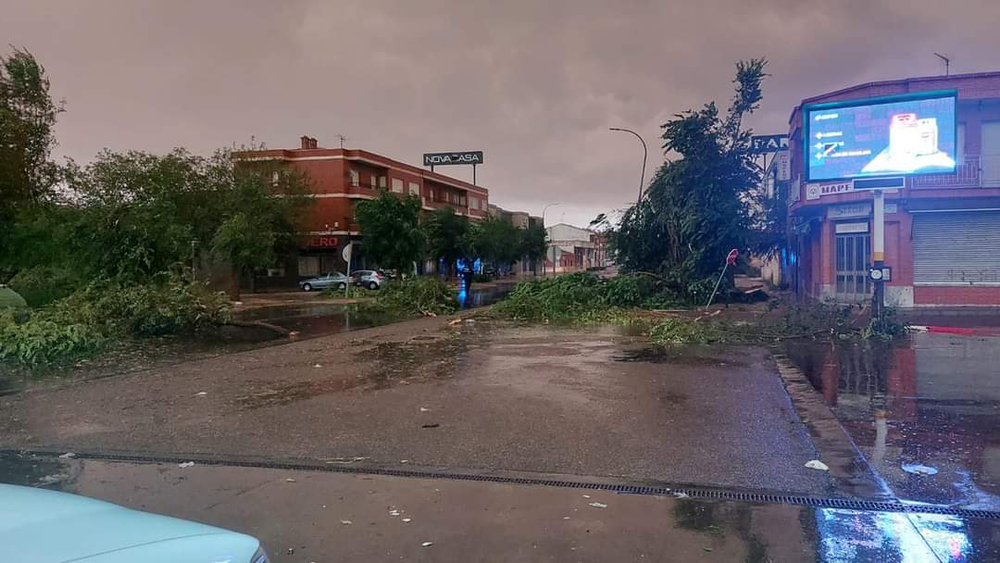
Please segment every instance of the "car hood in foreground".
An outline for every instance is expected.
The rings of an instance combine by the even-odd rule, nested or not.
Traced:
[[[40,563],[61,563],[80,560],[86,563],[116,563],[128,561],[161,562],[249,563],[260,543],[253,537],[193,522],[128,509],[109,503],[66,493],[34,488],[0,484],[0,560]]]

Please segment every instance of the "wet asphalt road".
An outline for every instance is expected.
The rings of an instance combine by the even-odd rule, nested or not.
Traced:
[[[131,508],[184,518],[249,533],[261,539],[275,562],[376,561],[510,561],[831,562],[881,562],[996,561],[1000,556],[1000,527],[985,519],[966,522],[947,516],[867,512],[782,505],[764,505],[620,494],[553,487],[238,467],[202,466],[180,468],[173,464],[143,464],[23,457],[3,459],[0,481],[46,486],[113,502]],[[4,561],[19,561],[17,556],[0,548]]]
[[[367,466],[411,466],[572,474],[822,494],[837,493],[829,475],[803,467],[817,456],[764,349],[748,348],[694,349],[668,356],[654,354],[639,340],[611,332],[466,324],[451,327],[444,319],[426,319],[177,365],[167,368],[52,389],[40,389],[0,399],[2,447],[257,457],[280,459],[360,458]]]

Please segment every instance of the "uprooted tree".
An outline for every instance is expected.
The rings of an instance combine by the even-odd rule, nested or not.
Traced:
[[[776,233],[766,225],[770,205],[761,190],[761,172],[751,151],[751,131],[743,127],[743,119],[756,110],[762,97],[761,89],[766,61],[762,59],[750,59],[736,64],[735,94],[727,112],[722,116],[713,101],[698,110],[685,111],[663,125],[663,148],[669,157],[656,173],[640,202],[626,210],[617,228],[610,233],[611,246],[621,267],[627,271],[643,271],[657,274],[679,293],[697,296],[713,276],[717,276],[729,249],[765,251],[776,242]]]

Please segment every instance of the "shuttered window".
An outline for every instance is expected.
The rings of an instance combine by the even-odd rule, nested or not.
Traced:
[[[1000,285],[1000,215],[1000,211],[963,211],[949,212],[913,213],[914,284],[919,285]]]

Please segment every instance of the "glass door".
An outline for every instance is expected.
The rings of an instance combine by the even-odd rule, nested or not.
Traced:
[[[871,259],[870,251],[871,241],[869,234],[839,234],[834,236],[836,244],[835,257],[835,266],[836,298],[837,302],[854,303],[861,303],[869,297],[872,289],[872,285],[868,275]]]

